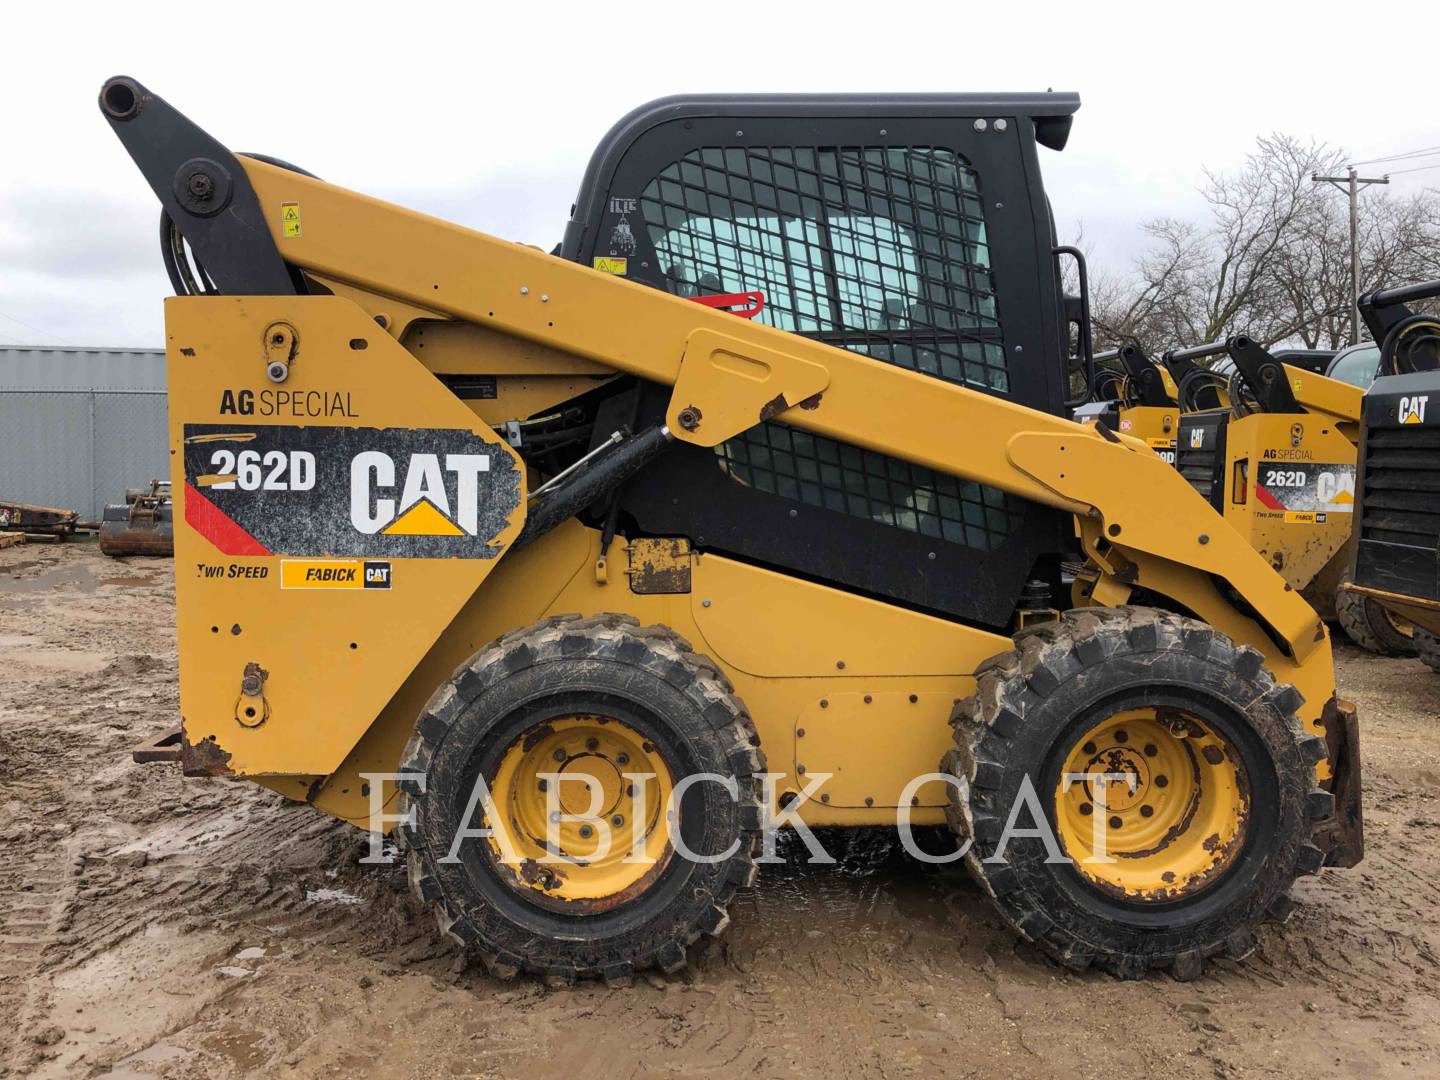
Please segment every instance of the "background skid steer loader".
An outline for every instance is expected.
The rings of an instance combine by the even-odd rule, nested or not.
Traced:
[[[1178,389],[1167,370],[1154,363],[1142,350],[1134,346],[1124,346],[1095,356],[1097,372],[1092,400],[1074,411],[1076,422],[1091,421],[1105,423],[1111,430],[1121,432],[1143,441],[1170,464],[1175,464],[1177,436],[1180,410],[1177,403]]]
[[[1375,341],[1381,342],[1380,375],[1365,393],[1357,512],[1358,534],[1352,577],[1344,591],[1413,624],[1415,652],[1431,668],[1440,672],[1440,404],[1440,343],[1440,320],[1408,306],[1440,297],[1440,280],[1375,291],[1361,298],[1359,308]]]
[[[1318,369],[1334,354],[1311,350],[1268,350],[1242,336],[1228,340],[1166,352],[1162,369],[1132,346],[1103,355],[1124,364],[1124,377],[1113,372],[1108,384],[1120,390],[1114,400],[1093,402],[1076,411],[1076,420],[1099,419],[1143,439],[1179,468],[1191,483],[1328,620],[1339,621],[1354,642],[1379,654],[1413,654],[1412,626],[1360,592],[1339,589],[1353,557],[1353,513],[1361,396],[1351,385],[1326,376]],[[1201,368],[1195,360],[1225,357],[1218,367]],[[1184,431],[1184,446],[1175,449],[1179,432]]]
[[[1071,371],[1089,368],[1086,304],[1062,296],[1036,146],[1063,147],[1078,100],[1067,94],[665,99],[626,116],[595,152],[558,258],[368,199],[281,163],[232,153],[132,78],[104,85],[99,106],[165,207],[163,252],[180,296],[167,302],[183,729],[171,754],[192,774],[244,776],[371,829],[399,825],[415,890],[497,973],[623,979],[639,967],[679,968],[688,942],[724,929],[730,897],[753,879],[767,821],[783,811],[810,825],[951,824],[969,867],[1011,925],[1064,963],[1137,976],[1154,967],[1192,978],[1211,954],[1245,955],[1257,919],[1287,912],[1293,878],[1360,858],[1359,807],[1334,796],[1357,771],[1354,712],[1336,699],[1328,635],[1315,613],[1173,469],[1137,440],[1064,418]],[[752,320],[692,300],[749,292],[764,296]],[[1029,807],[1045,829],[1010,837],[1010,811]],[[1081,322],[1079,355],[1068,357],[1066,319]]]
[[[1357,387],[1293,366],[1244,336],[1165,354],[1178,371],[1192,401],[1214,394],[1214,406],[1188,410],[1181,416],[1177,465],[1183,475],[1261,553],[1282,576],[1328,619],[1337,616],[1336,591],[1350,558],[1361,395]],[[1179,366],[1205,356],[1226,357],[1224,369],[1184,371]],[[1404,651],[1403,644],[1366,635],[1362,643],[1376,651]],[[1338,613],[1348,629],[1359,616],[1352,608]]]

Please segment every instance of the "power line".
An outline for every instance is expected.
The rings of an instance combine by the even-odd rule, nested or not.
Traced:
[[[1362,161],[1348,163],[1354,165],[1360,165],[1381,163],[1418,157],[1428,156],[1432,154],[1440,153],[1440,146],[1436,146]]]
[[[80,347],[73,342],[26,323],[21,320],[0,311],[0,317],[23,327],[31,332],[41,334],[65,345],[73,347]]]
[[[1440,163],[1433,164],[1406,169],[1394,170],[1387,174],[1387,176],[1404,174],[1433,169],[1440,168]]]

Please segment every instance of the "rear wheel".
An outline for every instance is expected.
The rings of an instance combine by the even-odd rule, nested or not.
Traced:
[[[686,962],[686,947],[703,934],[718,935],[728,923],[726,908],[735,891],[753,880],[761,826],[759,773],[765,770],[753,725],[722,672],[664,627],[641,627],[629,616],[559,617],[507,635],[474,656],[430,701],[405,752],[401,788],[414,820],[402,828],[412,886],[436,911],[442,930],[479,950],[492,972],[505,978],[526,970],[565,981],[589,975],[622,980],[641,968],[675,971]],[[734,792],[712,779],[684,785],[697,772],[734,778]],[[493,818],[474,799],[477,789],[491,793]],[[458,832],[484,829],[496,834],[456,839]]]
[[[1414,641],[1418,658],[1434,671],[1440,674],[1440,638],[1419,627],[1414,627]]]
[[[1414,638],[1414,629],[1407,621],[1398,618],[1369,596],[1351,589],[1342,588],[1336,593],[1335,606],[1336,617],[1347,635],[1355,644],[1379,655],[1396,656],[1414,656],[1417,648]]]
[[[1315,784],[1314,765],[1325,753],[1323,739],[1303,732],[1294,712],[1302,702],[1293,688],[1277,686],[1254,649],[1238,647],[1204,623],[1148,608],[1080,609],[1017,637],[1016,648],[981,665],[975,695],[958,704],[954,718],[956,745],[944,765],[960,779],[948,809],[951,826],[971,844],[965,863],[1015,929],[1062,962],[1077,969],[1095,964],[1122,976],[1140,977],[1149,969],[1169,969],[1180,979],[1197,976],[1206,958],[1221,953],[1237,959],[1252,949],[1252,928],[1262,917],[1289,912],[1288,888],[1297,875],[1318,871],[1324,856],[1310,841],[1312,820],[1329,814],[1334,800]]]

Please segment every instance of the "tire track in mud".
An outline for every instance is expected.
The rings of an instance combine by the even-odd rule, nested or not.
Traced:
[[[5,1040],[0,1062],[19,1072],[27,1064],[37,1042],[42,1044],[52,1036],[39,1025],[45,1014],[45,980],[38,977],[44,968],[47,952],[73,940],[73,929],[68,918],[78,886],[80,859],[74,855],[70,843],[51,850],[51,856],[10,858],[0,872],[0,896],[10,898],[0,922],[0,1029]]]

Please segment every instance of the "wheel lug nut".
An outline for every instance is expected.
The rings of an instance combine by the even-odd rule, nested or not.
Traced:
[[[544,791],[548,790],[548,781],[544,779],[540,779],[538,782],[538,787],[540,791]]]
[[[1168,777],[1162,774],[1155,776],[1154,782],[1157,787],[1163,788],[1168,785]]]
[[[584,839],[589,839],[593,833],[593,829],[589,824],[580,826],[579,833],[580,837]]]
[[[553,759],[557,761],[564,761],[566,758],[566,754],[563,748],[557,748],[553,753]]]
[[[1082,747],[1083,754],[1092,755],[1097,752],[1097,745],[1093,742],[1086,742]]]
[[[1148,805],[1141,805],[1140,812],[1141,816],[1147,818],[1153,816],[1154,811],[1152,807]]]
[[[1089,816],[1093,814],[1093,807],[1090,803],[1085,803],[1080,806],[1079,811],[1083,816]]]
[[[1109,821],[1110,827],[1116,830],[1120,829],[1123,825],[1123,820],[1118,816],[1112,816]]]
[[[587,750],[594,751],[598,748],[599,744],[596,738],[591,737],[586,740],[585,745]]]
[[[1144,748],[1144,753],[1150,757],[1156,756],[1158,749],[1153,743],[1147,743]]]
[[[630,759],[628,754],[621,752],[616,759],[617,764],[624,766],[629,764]]]
[[[1125,743],[1128,739],[1128,732],[1123,729],[1115,730],[1114,737],[1115,741],[1119,743]]]
[[[619,827],[623,826],[624,822],[623,815],[615,814],[611,820],[612,825]]]

